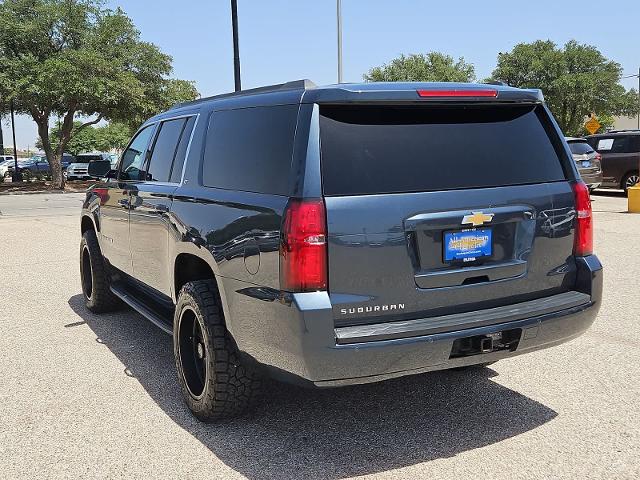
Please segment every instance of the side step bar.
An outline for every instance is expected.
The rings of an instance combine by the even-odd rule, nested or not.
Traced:
[[[336,342],[338,345],[416,337],[438,333],[443,333],[509,322],[556,312],[588,304],[592,301],[590,295],[574,291],[563,293],[539,299],[504,306],[463,313],[403,321],[399,321],[365,325],[342,327],[335,328]]]
[[[155,312],[152,308],[131,295],[127,291],[121,284],[116,283],[110,286],[111,292],[132,308],[142,315],[152,323],[168,334],[173,335],[173,326],[165,320],[161,315]]]

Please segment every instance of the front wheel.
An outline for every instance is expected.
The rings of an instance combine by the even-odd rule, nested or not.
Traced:
[[[209,422],[235,417],[246,411],[258,396],[261,382],[255,366],[241,356],[224,323],[223,317],[219,307],[216,287],[213,279],[186,283],[179,294],[174,316],[174,352],[178,377],[182,392],[188,407],[199,420]]]
[[[632,187],[638,183],[640,179],[639,173],[636,171],[634,171],[629,173],[623,178],[621,187],[624,189],[625,193],[627,192],[628,188]]]
[[[110,292],[108,271],[97,240],[96,233],[92,230],[88,230],[83,234],[80,246],[80,269],[82,290],[86,307],[93,312],[100,313],[117,309],[121,304],[119,300]]]

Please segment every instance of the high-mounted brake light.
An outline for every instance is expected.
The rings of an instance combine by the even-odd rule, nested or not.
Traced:
[[[324,203],[322,199],[291,199],[287,205],[284,216],[280,249],[280,279],[281,289],[292,292],[303,292],[323,290],[327,289],[327,269],[326,220]]]
[[[589,190],[586,184],[582,181],[578,181],[572,185],[575,199],[576,221],[576,225],[574,241],[574,255],[579,256],[585,256],[593,254],[593,235],[592,210]]]
[[[494,89],[468,89],[448,90],[436,89],[428,90],[422,89],[416,91],[420,97],[497,97],[498,92]]]

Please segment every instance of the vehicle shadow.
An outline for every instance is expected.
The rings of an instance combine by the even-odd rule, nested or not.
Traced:
[[[593,196],[614,197],[619,197],[626,198],[626,194],[623,190],[609,189],[597,189],[591,192],[592,197]]]
[[[533,429],[553,419],[558,414],[544,405],[492,381],[495,372],[488,368],[434,373],[407,377],[374,384],[326,390],[307,389],[275,382],[268,382],[262,401],[256,411],[243,418],[219,424],[209,425],[197,422],[184,405],[177,382],[172,351],[172,339],[129,308],[114,314],[94,315],[84,307],[82,295],[75,295],[67,302],[83,321],[69,323],[69,328],[86,323],[96,336],[125,366],[124,374],[137,378],[150,396],[166,414],[208,448],[229,467],[251,479],[292,478],[315,478],[332,479],[376,473],[445,457],[492,444]]]

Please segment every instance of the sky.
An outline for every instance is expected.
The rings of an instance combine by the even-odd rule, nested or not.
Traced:
[[[562,0],[529,2],[495,0],[490,2],[405,0],[342,0],[344,82],[358,82],[370,68],[386,63],[401,54],[440,51],[474,64],[478,80],[488,77],[495,66],[498,52],[507,52],[518,43],[547,38],[561,45],[571,39],[594,45],[607,57],[621,64],[625,75],[637,74],[640,66],[640,2],[636,0],[616,1],[611,9],[600,1],[567,2]],[[240,51],[243,89],[307,78],[319,85],[337,82],[336,0],[238,0]],[[133,20],[143,39],[154,43],[173,57],[174,77],[195,81],[202,97],[234,90],[230,0],[115,0],[106,3],[111,8],[121,7]],[[37,134],[35,125],[29,117],[16,118],[17,143],[20,148],[33,147]],[[5,118],[2,125],[6,145],[12,145],[9,126]],[[637,77],[621,81],[628,88],[637,87]]]

